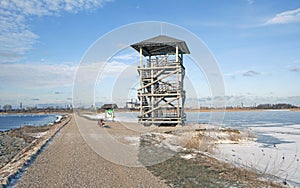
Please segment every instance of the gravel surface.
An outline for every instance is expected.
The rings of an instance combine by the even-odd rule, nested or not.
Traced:
[[[70,123],[63,128],[41,154],[39,154],[33,163],[21,176],[19,180],[12,187],[95,187],[167,187],[159,178],[152,175],[146,168],[140,167],[127,167],[114,164],[102,158],[89,147],[81,136],[73,118]]]

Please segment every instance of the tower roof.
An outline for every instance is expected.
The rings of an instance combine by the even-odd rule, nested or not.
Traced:
[[[181,40],[167,36],[163,35],[160,35],[143,41],[133,44],[130,46],[139,52],[140,48],[142,48],[142,53],[144,56],[155,55],[159,55],[172,54],[176,53],[176,46],[178,46],[178,52],[181,54],[190,54],[190,52],[185,42]]]

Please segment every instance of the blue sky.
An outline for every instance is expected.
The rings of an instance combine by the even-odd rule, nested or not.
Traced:
[[[228,105],[251,105],[262,103],[292,103],[300,106],[300,86],[298,82],[300,78],[300,0],[248,0],[176,1],[171,0],[161,1],[126,1],[116,0],[112,1],[98,0],[33,0],[29,1],[19,0],[1,0],[0,5],[0,90],[0,105],[9,104],[18,105],[21,101],[24,105],[47,104],[72,104],[72,96],[73,82],[79,63],[92,44],[103,35],[123,25],[137,22],[150,21],[160,21],[178,25],[197,35],[206,45],[214,56],[222,72],[226,91],[225,97]],[[204,76],[199,82],[203,89],[196,87],[199,93],[198,99],[204,105],[210,105],[211,95]],[[119,69],[126,64],[126,59],[118,59],[110,68],[115,68],[117,74]],[[96,97],[96,102],[105,102],[111,100],[108,96]],[[101,91],[98,91],[97,95],[101,95]]]

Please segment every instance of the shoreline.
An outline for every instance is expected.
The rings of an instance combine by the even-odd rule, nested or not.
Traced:
[[[42,149],[57,133],[59,131],[67,124],[68,124],[72,117],[69,115],[65,115],[59,123],[55,123],[51,125],[37,126],[25,126],[20,128],[4,131],[1,132],[4,134],[10,136],[12,140],[19,139],[24,140],[22,141],[28,144],[24,145],[16,146],[19,152],[15,154],[12,158],[10,158],[8,162],[4,164],[1,164],[0,173],[0,187],[6,187],[10,182],[17,174],[21,172],[24,167],[31,163],[32,160]]]
[[[39,127],[44,126],[51,125],[55,124],[60,123],[60,122],[64,116],[68,115],[66,114],[56,114],[58,113],[50,114],[44,114],[36,113],[38,114],[33,113],[35,114],[0,114],[0,116],[7,117],[7,116],[15,118],[19,118],[26,117],[26,118],[32,116],[38,116],[42,115],[55,116],[55,119],[51,121],[44,121],[44,123],[34,124],[29,123],[26,121],[24,121],[28,123],[24,123],[22,120],[23,123],[19,123],[21,122],[8,126],[0,127],[0,132],[13,131],[11,130],[19,129],[23,127],[29,126],[34,127]],[[35,120],[29,120],[29,122],[31,121],[35,122]],[[16,116],[18,117],[15,117]]]

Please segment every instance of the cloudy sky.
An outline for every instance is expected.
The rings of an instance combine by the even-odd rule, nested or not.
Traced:
[[[300,105],[300,41],[300,0],[237,0],[229,1],[221,0],[161,1],[155,0],[151,1],[89,0],[0,0],[0,90],[0,105],[9,104],[18,105],[21,101],[23,105],[48,104],[72,104],[74,79],[81,61],[89,49],[99,38],[113,30],[127,24],[146,21],[159,21],[174,24],[182,27],[193,33],[203,41],[215,58],[222,73],[226,92],[225,96],[228,105],[252,105],[262,103],[289,103]],[[105,87],[105,79],[117,80],[113,75],[122,75],[120,71],[128,69],[128,61],[137,56],[130,50],[125,50],[115,56],[105,68],[112,73],[101,80],[97,80],[95,85]],[[204,75],[196,88],[198,94],[197,99],[204,105],[209,105],[212,97]],[[95,99],[97,103],[111,100],[109,95],[101,95],[102,92],[96,89],[97,95]],[[134,91],[125,96],[124,100],[134,96]],[[189,79],[194,80],[191,74]],[[131,89],[136,86],[134,82]]]

